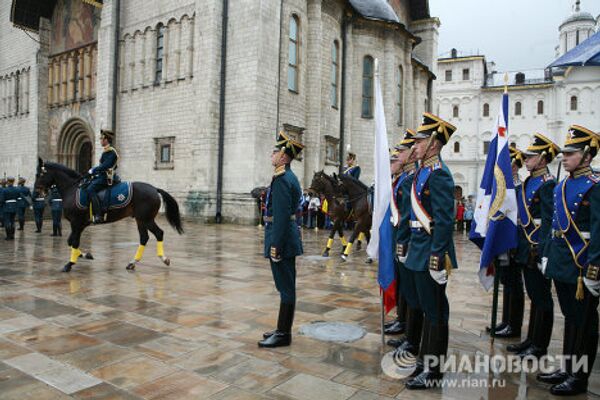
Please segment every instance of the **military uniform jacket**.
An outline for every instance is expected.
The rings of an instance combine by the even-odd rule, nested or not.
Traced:
[[[101,183],[107,185],[109,184],[109,178],[113,180],[113,174],[117,167],[118,155],[116,151],[112,146],[108,146],[103,152],[100,159],[100,164],[92,169],[92,172],[95,176],[93,182],[97,183]]]
[[[356,165],[350,167],[346,166],[343,172],[344,175],[349,175],[353,177],[358,180],[360,178],[361,170],[360,166]]]
[[[56,211],[62,211],[63,208],[62,199],[59,191],[56,188],[51,190],[49,198],[49,202],[51,210]]]
[[[522,264],[526,264],[531,260],[537,263],[540,262],[541,257],[546,254],[547,246],[550,237],[552,218],[552,206],[553,191],[555,184],[555,180],[553,176],[549,174],[547,168],[540,171],[534,171],[523,183],[521,187],[521,191],[517,193],[518,217],[519,222],[518,243],[518,248],[522,248],[526,247],[528,251],[521,251],[516,261]],[[534,257],[530,258],[533,253]]]
[[[34,191],[33,196],[33,208],[37,210],[41,210],[45,208],[46,203],[46,199],[42,196],[42,194],[36,191]]]
[[[398,179],[397,183],[397,187],[395,191],[395,199],[397,207],[399,211],[400,217],[398,225],[395,227],[394,236],[396,245],[402,245],[405,252],[408,247],[408,243],[410,239],[411,230],[410,229],[410,221],[411,205],[410,194],[415,174],[415,170],[409,172],[403,172]]]
[[[290,258],[303,254],[303,249],[300,235],[300,231],[296,221],[295,213],[302,194],[301,188],[297,178],[288,165],[286,165],[285,169],[275,174],[266,195],[265,216],[265,232],[264,255],[268,259],[271,255],[271,250],[275,248],[277,256],[284,258]]]
[[[450,170],[438,157],[428,160],[416,171],[411,190],[411,213],[410,217],[411,231],[406,263],[407,268],[414,271],[424,271],[428,270],[431,255],[439,256],[441,260],[449,259],[452,268],[457,268],[457,264],[453,239],[454,221],[454,182]],[[432,224],[429,232],[423,227],[426,217]]]
[[[26,208],[31,200],[31,192],[29,188],[25,186],[18,186],[17,188],[19,192],[19,195],[17,205],[18,208]]]
[[[596,184],[600,181],[600,177],[592,174],[590,169],[590,173],[577,177],[568,177],[562,180],[556,187],[553,194],[554,208],[552,223],[552,234],[547,253],[548,263],[546,270],[546,276],[565,283],[576,284],[580,272],[585,276],[589,264],[600,265],[600,185]]]
[[[15,213],[17,208],[17,200],[20,195],[20,192],[18,188],[13,186],[9,186],[4,189],[2,195],[2,201],[4,205],[4,213]]]

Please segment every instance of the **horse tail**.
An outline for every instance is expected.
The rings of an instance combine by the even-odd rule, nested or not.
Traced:
[[[157,188],[157,192],[158,191],[162,197],[165,204],[166,212],[166,216],[169,223],[179,234],[183,234],[184,232],[182,225],[181,217],[178,204],[174,198],[170,194],[165,191],[161,189]]]

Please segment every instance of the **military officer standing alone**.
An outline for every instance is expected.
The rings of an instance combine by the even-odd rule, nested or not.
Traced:
[[[420,166],[416,173],[411,193],[410,239],[405,266],[413,272],[419,303],[424,313],[424,321],[420,352],[423,358],[436,359],[429,365],[419,365],[406,384],[407,389],[425,389],[439,386],[443,377],[440,366],[447,352],[449,330],[448,326],[449,306],[446,290],[448,275],[451,269],[457,267],[453,238],[454,220],[454,182],[450,171],[440,158],[440,151],[457,128],[431,113],[424,113],[423,121],[415,138],[414,150],[416,158],[421,161]]]
[[[587,392],[588,380],[596,356],[598,340],[598,291],[600,287],[600,191],[599,178],[590,168],[591,159],[597,155],[599,148],[600,136],[582,126],[574,125],[569,128],[569,133],[563,149],[563,165],[568,175],[554,189],[553,199],[554,209],[552,224],[552,236],[540,266],[541,271],[554,282],[561,310],[564,316],[563,351],[566,360],[561,369],[549,374],[541,374],[536,377],[541,382],[553,384],[550,391],[555,395],[574,395]],[[580,358],[587,355],[587,370],[576,368],[577,360],[571,357]]]
[[[14,183],[15,181],[14,177],[7,177],[7,186],[4,190],[2,194],[2,200],[4,204],[4,224],[6,235],[6,240],[14,240],[15,228],[14,224],[15,222],[15,217],[17,210],[17,203],[19,195],[19,191],[17,187],[14,187]]]
[[[302,196],[302,191],[297,178],[290,168],[291,161],[298,156],[303,149],[303,145],[287,137],[284,133],[280,133],[276,145],[271,156],[271,161],[275,171],[266,196],[265,217],[265,230],[264,257],[270,259],[271,270],[276,287],[280,295],[280,304],[277,329],[263,334],[264,339],[258,342],[259,347],[274,347],[287,346],[291,344],[292,336],[291,332],[294,316],[296,297],[295,283],[296,279],[296,256],[301,255],[303,251],[299,227],[296,223],[295,213]]]
[[[517,353],[520,357],[532,356],[538,358],[546,354],[550,340],[553,324],[553,302],[550,285],[550,281],[543,276],[538,267],[550,237],[552,218],[552,202],[555,179],[550,173],[547,166],[556,156],[560,150],[558,146],[545,136],[535,132],[533,141],[523,153],[526,167],[530,174],[521,187],[521,192],[517,194],[518,215],[520,228],[518,235],[519,247],[526,243],[528,252],[521,253],[528,259],[519,258],[519,263],[524,265],[523,274],[526,290],[531,302],[530,313],[534,314],[529,319],[534,323],[529,326],[528,340],[515,345],[508,345],[506,350]]]
[[[19,196],[17,204],[17,214],[19,225],[18,230],[24,230],[25,216],[25,212],[28,206],[31,205],[31,192],[29,188],[25,186],[26,179],[21,176],[18,180],[18,186]]]
[[[53,225],[53,232],[51,236],[62,236],[62,226],[61,221],[63,208],[62,199],[57,187],[53,185],[50,192],[49,201],[51,210]]]
[[[34,218],[36,226],[36,233],[40,233],[42,228],[44,212],[46,204],[46,199],[41,192],[34,191],[33,196],[33,204]]]

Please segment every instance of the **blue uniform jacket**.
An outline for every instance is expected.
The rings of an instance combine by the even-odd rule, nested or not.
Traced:
[[[63,207],[62,200],[59,190],[55,188],[51,190],[49,198],[49,203],[52,211],[62,211]]]
[[[29,188],[25,186],[18,186],[17,188],[19,192],[19,197],[17,205],[18,208],[26,208],[29,204],[30,199],[31,201],[31,192]]]
[[[110,146],[103,150],[100,160],[100,164],[92,169],[92,174],[95,176],[92,182],[101,184],[108,185],[108,175],[111,170],[114,171],[117,167],[118,155],[115,149],[111,146]],[[116,181],[116,176],[112,178]]]
[[[34,210],[42,210],[44,209],[46,204],[46,199],[41,195],[43,194],[36,192],[38,191],[34,191],[33,196],[33,206]]]
[[[446,260],[446,255],[450,258],[451,268],[458,268],[453,239],[454,221],[455,217],[454,208],[454,182],[450,170],[441,160],[435,160],[427,163],[417,171],[411,190],[415,190],[415,196],[420,199],[423,208],[431,218],[432,226],[431,235],[421,228],[411,228],[411,232],[406,263],[407,268],[414,271],[427,271],[429,267],[430,255],[439,256],[441,260]],[[413,209],[419,206],[411,200],[411,223],[418,222]]]
[[[343,172],[344,175],[349,175],[353,177],[358,180],[360,178],[361,170],[360,166],[356,165],[351,167],[346,167],[344,171]]]
[[[588,237],[587,257],[583,256],[578,260],[582,261],[581,272],[584,277],[589,264],[600,265],[600,187],[597,183],[600,178],[593,175],[586,175],[575,178],[566,177],[565,196],[573,220],[579,231],[591,236]],[[547,249],[548,264],[546,270],[546,276],[558,281],[575,285],[581,270],[576,263],[570,248],[570,243],[565,239],[564,234],[560,234],[552,234]],[[564,180],[556,186],[554,193],[553,233],[557,233],[562,228],[558,224],[556,207],[563,207],[562,194],[562,187]],[[592,186],[586,187],[586,182]]]
[[[303,254],[303,249],[300,234],[300,229],[296,223],[295,213],[302,194],[301,188],[297,178],[288,165],[283,172],[273,177],[270,188],[268,189],[266,201],[264,257],[269,258],[271,254],[271,248],[276,249],[277,255],[283,258],[290,258]]]
[[[395,242],[404,246],[404,249],[407,249],[411,234],[410,225],[410,216],[411,206],[410,193],[414,177],[414,171],[410,171],[409,173],[404,172],[399,179],[400,180],[398,189],[395,194],[396,204],[400,214],[400,220],[395,230]]]
[[[2,196],[2,201],[4,204],[4,213],[15,213],[17,209],[17,200],[20,194],[19,188],[13,186],[9,186],[4,189]]]

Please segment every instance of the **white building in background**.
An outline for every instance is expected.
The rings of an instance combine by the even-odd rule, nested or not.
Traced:
[[[475,194],[479,185],[489,144],[501,101],[505,72],[496,71],[493,62],[488,62],[484,55],[461,55],[453,48],[450,58],[438,58],[438,69],[436,87],[437,113],[459,128],[441,154],[452,171],[456,185],[461,187],[463,195]],[[543,133],[561,146],[570,124],[578,124],[595,131],[600,131],[600,67],[572,67],[565,69],[544,69],[542,65],[540,69],[507,72],[509,79],[508,85],[510,98],[509,113],[509,126],[510,140],[522,149],[527,146],[534,132]],[[590,14],[581,11],[578,0],[572,14],[560,25],[556,58],[577,46],[599,29],[599,21]],[[556,175],[557,163],[550,168]]]

